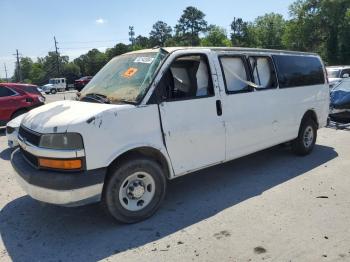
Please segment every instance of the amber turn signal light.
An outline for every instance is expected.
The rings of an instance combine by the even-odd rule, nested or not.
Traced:
[[[39,163],[40,167],[57,169],[72,170],[81,169],[82,167],[82,162],[80,159],[68,160],[60,159],[62,160],[52,159],[39,158]]]

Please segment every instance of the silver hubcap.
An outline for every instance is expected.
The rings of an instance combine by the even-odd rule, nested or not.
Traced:
[[[314,136],[313,128],[310,126],[309,126],[305,129],[304,136],[304,140],[303,138],[304,145],[307,149],[308,148],[313,144]]]
[[[145,172],[136,172],[126,178],[123,182],[121,187],[119,191],[119,200],[122,206],[129,211],[138,211],[146,207],[152,200],[154,196],[155,192],[155,183],[153,177],[149,174]]]

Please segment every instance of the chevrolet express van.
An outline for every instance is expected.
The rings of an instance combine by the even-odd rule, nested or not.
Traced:
[[[329,90],[323,63],[318,55],[298,52],[232,48],[161,48],[128,53],[114,58],[102,69],[82,91],[78,101],[61,101],[45,105],[28,113],[21,123],[19,134],[19,149],[12,154],[11,161],[20,184],[32,198],[57,205],[76,206],[101,201],[106,209],[118,222],[131,223],[143,220],[155,213],[165,196],[167,181],[200,169],[226,162],[289,141],[294,152],[299,155],[307,155],[314,149],[318,129],[326,125],[329,108]]]

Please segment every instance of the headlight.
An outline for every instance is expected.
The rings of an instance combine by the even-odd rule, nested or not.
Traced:
[[[66,133],[64,134],[48,134],[42,135],[40,141],[39,146],[43,148],[53,149],[66,150],[77,150],[82,149],[84,148],[83,144],[83,140],[80,134],[76,133]]]

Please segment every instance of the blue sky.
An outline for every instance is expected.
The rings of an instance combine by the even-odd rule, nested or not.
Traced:
[[[67,55],[72,59],[93,48],[98,48],[103,51],[119,42],[128,43],[128,25],[134,25],[136,35],[148,35],[154,23],[158,20],[164,21],[174,27],[186,6],[192,5],[205,12],[208,23],[228,28],[234,17],[241,17],[247,21],[252,21],[258,16],[271,12],[279,13],[288,18],[288,7],[294,0],[248,0],[244,1],[238,0],[203,0],[199,1],[187,0],[166,1],[156,0],[141,1],[137,0],[132,1],[102,0],[62,0],[58,1],[48,0],[0,0],[0,17],[2,22],[0,28],[0,77],[5,77],[4,63],[6,63],[10,76],[13,72],[15,59],[14,55],[16,48],[24,56],[28,56],[34,59],[39,56],[43,56],[54,49],[53,36],[56,36],[61,53]]]

